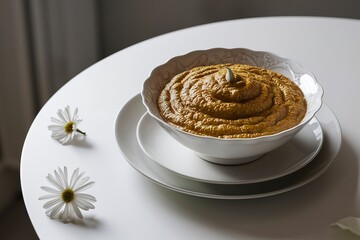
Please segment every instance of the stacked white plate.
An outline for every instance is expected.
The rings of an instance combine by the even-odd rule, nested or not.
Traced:
[[[119,113],[115,123],[115,134],[118,145],[123,155],[127,159],[128,163],[145,176],[156,183],[173,190],[192,195],[211,198],[230,199],[243,199],[263,197],[285,192],[302,186],[317,178],[329,168],[336,158],[341,145],[341,129],[336,117],[325,104],[316,115],[297,135],[284,145],[255,161],[246,164],[230,166],[221,165],[208,162],[200,158],[190,150],[180,144],[161,128],[151,116],[147,114],[140,95],[136,95],[125,104]]]

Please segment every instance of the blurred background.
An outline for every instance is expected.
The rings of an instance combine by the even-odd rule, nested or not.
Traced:
[[[20,163],[22,146],[29,128],[38,111],[55,92],[73,77],[94,63],[128,46],[161,34],[188,27],[219,21],[255,17],[280,16],[327,16],[360,19],[360,0],[354,0],[227,0],[222,1],[208,0],[112,0],[0,0],[0,194],[0,239],[37,239],[22,201],[20,183]]]

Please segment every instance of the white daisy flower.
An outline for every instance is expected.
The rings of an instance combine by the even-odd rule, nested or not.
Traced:
[[[79,133],[85,135],[87,134],[78,129],[78,125],[83,121],[78,117],[78,109],[76,108],[73,115],[71,115],[70,108],[68,105],[64,110],[60,109],[58,110],[57,114],[59,118],[59,119],[51,117],[51,121],[57,124],[55,125],[49,125],[48,128],[52,133],[51,137],[53,138],[62,144],[65,144],[73,139],[75,135]]]
[[[46,209],[45,213],[52,219],[57,219],[64,222],[69,222],[74,221],[77,219],[83,219],[83,216],[80,210],[81,209],[86,211],[90,209],[94,209],[96,207],[90,202],[97,202],[94,196],[82,192],[95,184],[94,180],[89,182],[90,177],[83,177],[85,173],[83,172],[79,174],[79,168],[76,169],[72,174],[70,178],[70,183],[68,177],[68,172],[66,166],[63,170],[58,167],[58,171],[54,170],[54,177],[50,173],[46,178],[55,188],[44,186],[40,188],[47,192],[50,193],[39,198],[39,200],[49,200],[42,206]]]

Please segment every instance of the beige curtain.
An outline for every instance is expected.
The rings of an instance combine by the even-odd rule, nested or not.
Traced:
[[[79,0],[75,1],[69,0],[56,1],[40,0],[0,0],[0,130],[0,192],[7,193],[0,196],[0,211],[19,191],[19,169],[22,146],[28,130],[37,112],[52,94],[75,75],[99,59],[99,46],[98,42],[96,0]]]
[[[0,197],[0,210],[5,207],[19,190],[18,172],[21,149],[27,131],[35,114],[34,98],[32,90],[32,76],[28,44],[27,39],[27,30],[24,5],[21,1],[6,1],[2,0],[0,3],[0,14],[1,18],[0,23],[0,83],[0,147],[1,151],[0,170],[0,192],[7,192]]]

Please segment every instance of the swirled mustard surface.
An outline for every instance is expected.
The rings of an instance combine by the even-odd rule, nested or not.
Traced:
[[[307,107],[302,90],[292,81],[283,75],[272,71],[257,67],[238,64],[220,64],[216,65],[198,67],[188,70],[177,75],[167,84],[159,96],[158,103],[159,112],[165,121],[187,132],[198,135],[225,138],[250,138],[277,133],[297,125],[304,117]],[[226,67],[231,70],[234,78],[232,82],[226,80]]]

